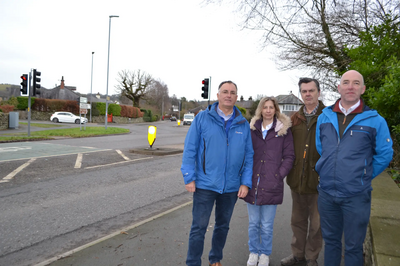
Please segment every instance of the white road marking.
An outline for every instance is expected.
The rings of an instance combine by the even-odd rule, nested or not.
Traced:
[[[130,161],[130,159],[126,156],[119,150],[116,150],[116,152],[122,156],[126,161]]]
[[[75,168],[81,168],[82,164],[82,155],[83,157],[82,153],[78,153],[77,156],[76,162],[75,165],[74,169]]]
[[[1,180],[0,181],[1,182],[9,182],[9,180],[13,179],[15,176],[16,175],[29,165],[37,159],[33,158],[31,159],[27,162],[16,169]]]
[[[99,165],[87,167],[84,169],[90,169],[102,167],[114,165],[120,164],[128,162],[132,162],[142,160],[151,159],[154,157],[148,157],[144,158],[141,158],[133,160],[125,161],[118,162],[109,164]]]
[[[32,149],[32,147],[30,146],[22,146],[18,147],[10,147],[0,148],[0,152],[17,152],[15,151],[25,150]]]
[[[48,158],[61,156],[77,154],[80,152],[69,152],[71,153],[57,154],[53,155],[49,155],[37,156],[33,158]],[[14,159],[4,160],[0,160],[0,162],[8,162],[10,161],[25,160],[29,158],[16,158]],[[86,153],[92,153],[105,151],[109,151],[112,149],[106,149],[102,150],[86,151],[83,152]]]
[[[190,201],[170,209],[162,213],[156,215],[144,220],[121,229],[115,232],[88,243],[74,249],[66,252],[62,254],[56,256],[40,263],[33,265],[36,266],[45,266],[49,265],[53,262],[57,261],[70,256],[85,249],[90,247],[107,240],[119,235],[123,232],[127,232],[140,226],[150,222],[164,216],[177,210],[185,207],[193,203],[194,202]]]

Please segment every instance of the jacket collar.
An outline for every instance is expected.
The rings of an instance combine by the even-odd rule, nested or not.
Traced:
[[[216,102],[211,105],[208,106],[206,110],[207,110],[210,115],[215,119],[222,124],[222,121],[216,110],[217,110],[218,106],[218,104],[220,103]],[[235,109],[234,112],[235,116],[232,122],[233,123],[239,123],[243,121],[244,122],[245,120],[240,111],[236,106],[232,107]],[[241,120],[237,121],[236,120],[239,116]]]
[[[291,127],[291,121],[289,117],[282,113],[281,113],[278,119],[275,117],[274,116],[274,121],[271,129],[274,129],[278,136],[282,136],[287,134],[287,130]],[[262,117],[261,119],[254,121],[252,120],[250,127],[253,130],[257,130],[261,132],[262,132],[261,125],[262,121]]]

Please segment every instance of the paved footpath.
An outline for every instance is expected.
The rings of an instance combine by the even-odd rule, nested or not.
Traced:
[[[186,256],[191,220],[191,212],[192,204],[188,203],[170,212],[161,215],[149,221],[127,230],[119,232],[112,236],[98,241],[80,249],[66,253],[66,257],[41,263],[36,266],[50,265],[55,266],[121,266],[174,265],[185,265]],[[242,200],[238,200],[234,212],[222,262],[224,266],[246,265],[248,254],[248,237],[247,233],[248,221],[246,203]],[[278,206],[274,228],[273,251],[270,257],[270,266],[278,266],[282,258],[290,254],[290,243],[291,239],[290,218],[291,202],[289,188],[285,185],[285,198],[283,204]],[[214,220],[213,214],[206,237],[204,253],[202,259],[202,266],[207,266]],[[320,254],[319,265],[323,265],[323,254]]]

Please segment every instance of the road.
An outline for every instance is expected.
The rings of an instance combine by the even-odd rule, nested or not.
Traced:
[[[190,201],[193,196],[184,189],[180,168],[182,155],[157,156],[141,155],[129,152],[130,149],[148,146],[147,139],[147,130],[149,123],[117,126],[129,128],[131,133],[122,135],[76,139],[58,139],[58,140],[0,144],[0,265],[34,265],[132,225],[158,214]],[[290,254],[291,231],[290,226],[291,202],[289,189],[286,185],[283,205],[279,205],[275,220],[272,261],[271,265],[279,265],[280,259]],[[185,223],[190,223],[190,209],[186,208],[183,218],[179,211],[170,214],[175,218],[167,221],[175,230],[169,231],[171,241],[183,240],[178,249],[167,242],[163,247],[157,245],[151,247],[163,248],[161,254],[167,250],[171,251],[162,259],[173,262],[177,265],[184,263],[189,226]],[[238,261],[245,263],[248,255],[246,209],[243,202],[239,201],[242,206],[232,225],[234,229],[231,235],[232,249],[227,251],[227,260],[239,257],[234,265],[239,265]],[[157,122],[157,137],[154,147],[167,146],[171,147],[182,146],[189,126],[177,127],[175,122]],[[151,255],[158,250],[148,249],[139,242],[139,251],[143,248],[143,252],[136,251],[136,256]],[[149,233],[150,241],[159,240],[156,229],[154,235]],[[323,253],[318,262],[322,265]],[[185,225],[177,224],[184,221]],[[205,266],[208,261],[204,258]],[[105,256],[110,260],[114,258]]]
[[[191,200],[191,196],[184,188],[180,171],[181,154],[160,157],[129,153],[130,149],[147,146],[147,124],[123,125],[132,132],[124,135],[75,139],[63,139],[47,141],[8,143],[0,144],[0,214],[0,265],[31,265],[68,250],[99,238],[126,226]],[[182,145],[187,131],[188,127],[179,127],[169,121],[157,123],[157,137],[154,147],[165,145]]]

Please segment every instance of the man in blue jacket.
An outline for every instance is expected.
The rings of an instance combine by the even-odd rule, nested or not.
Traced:
[[[339,266],[341,262],[342,246],[341,238],[344,232],[345,246],[345,254],[344,258],[346,266],[363,266],[363,245],[370,216],[371,202],[371,180],[381,173],[389,164],[393,156],[392,142],[386,121],[375,111],[366,106],[360,97],[366,91],[362,75],[356,71],[351,70],[343,74],[338,88],[341,98],[333,105],[324,109],[318,119],[316,131],[316,144],[317,150],[321,156],[315,167],[320,176],[318,204],[318,209],[320,214],[322,235],[325,242],[324,266]]]
[[[221,266],[221,261],[223,257],[223,249],[225,244],[234,207],[238,197],[242,198],[246,196],[252,184],[252,177],[253,151],[249,124],[238,109],[234,106],[237,100],[237,85],[230,80],[220,83],[217,95],[218,101],[197,115],[190,127],[185,140],[181,169],[184,179],[185,187],[189,192],[193,192],[193,208],[192,213],[193,219],[189,239],[189,244],[186,265],[191,266],[201,266],[201,258],[204,246],[204,239],[213,207],[215,202],[215,223],[212,240],[212,246],[209,256],[209,265],[214,266]]]

